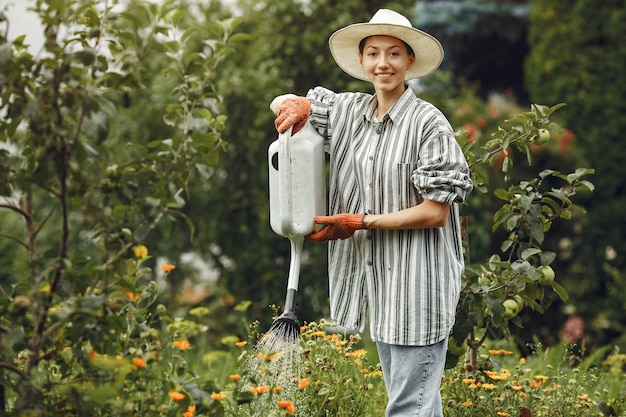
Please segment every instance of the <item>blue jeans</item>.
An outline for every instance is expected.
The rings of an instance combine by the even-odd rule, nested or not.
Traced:
[[[378,351],[389,401],[386,410],[386,417],[443,417],[442,402],[439,390],[444,369],[447,349],[447,339],[433,345],[425,346],[403,346],[393,345],[377,342]]]

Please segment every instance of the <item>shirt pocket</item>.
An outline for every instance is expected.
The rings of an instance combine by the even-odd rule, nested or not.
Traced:
[[[391,178],[391,184],[392,195],[390,211],[393,212],[412,207],[422,202],[422,199],[411,179],[414,169],[414,164],[408,163],[394,163],[392,167]]]

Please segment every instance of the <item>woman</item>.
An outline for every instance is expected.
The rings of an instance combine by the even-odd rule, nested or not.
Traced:
[[[292,125],[297,132],[308,120],[327,139],[331,170],[329,216],[316,217],[315,222],[326,227],[307,236],[310,241],[329,242],[329,275],[332,318],[337,324],[362,331],[368,316],[371,338],[376,342],[389,399],[386,417],[443,416],[439,387],[444,368],[448,336],[453,326],[460,288],[460,279],[464,269],[458,205],[472,189],[468,166],[448,121],[438,109],[414,95],[405,80],[424,76],[435,70],[443,60],[443,49],[435,38],[413,27],[405,16],[382,8],[369,22],[351,25],[335,32],[328,41],[336,63],[348,74],[373,84],[375,95],[360,93],[336,93],[319,86],[310,90],[305,98],[290,94],[277,97],[270,106],[277,113],[276,126],[280,133]]]

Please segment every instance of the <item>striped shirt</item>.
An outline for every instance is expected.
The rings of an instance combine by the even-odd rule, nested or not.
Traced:
[[[419,204],[425,199],[451,204],[451,212],[446,225],[440,228],[405,230],[370,229],[357,231],[352,238],[329,242],[329,281],[331,317],[337,324],[363,332],[368,314],[372,340],[397,345],[429,345],[440,341],[449,335],[454,323],[464,265],[463,258],[458,205],[472,188],[468,165],[446,117],[431,104],[416,97],[409,87],[379,123],[376,119],[377,97],[362,93],[337,93],[317,86],[306,94],[312,106],[310,123],[328,139],[326,150],[330,155],[329,213],[391,213]]]

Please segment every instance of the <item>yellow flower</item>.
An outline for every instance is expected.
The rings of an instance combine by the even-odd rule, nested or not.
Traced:
[[[535,378],[543,382],[544,382],[549,378],[548,376],[540,375],[536,375]]]
[[[469,384],[473,384],[476,380],[472,378],[464,378],[466,379],[461,380],[465,383],[469,385]]]
[[[492,390],[496,388],[496,385],[494,384],[486,383],[481,386],[486,390]]]
[[[146,246],[142,245],[137,245],[133,247],[133,251],[135,255],[138,259],[143,259],[147,257],[148,255],[148,250]]]
[[[187,340],[177,340],[173,342],[174,346],[181,350],[189,350],[191,349],[191,345],[189,341]]]
[[[590,397],[589,397],[586,395],[580,395],[579,398],[580,400],[585,401],[591,401]]]
[[[211,398],[216,401],[218,401],[226,397],[226,392],[222,391],[218,392],[220,393],[213,393],[211,394]]]
[[[169,391],[168,394],[169,397],[175,401],[180,401],[184,399],[185,398],[185,394],[175,391]]]
[[[497,412],[497,415],[501,417],[507,417],[511,414],[504,412]]]
[[[137,357],[136,357],[132,359],[134,365],[139,368],[142,367],[143,367],[146,365],[146,361],[144,359]]]
[[[473,402],[470,400],[468,400],[461,403],[461,405],[465,407],[469,407],[473,405]]]
[[[513,386],[512,384],[511,389],[515,391],[519,391],[523,390],[523,386],[518,384],[514,385]]]

